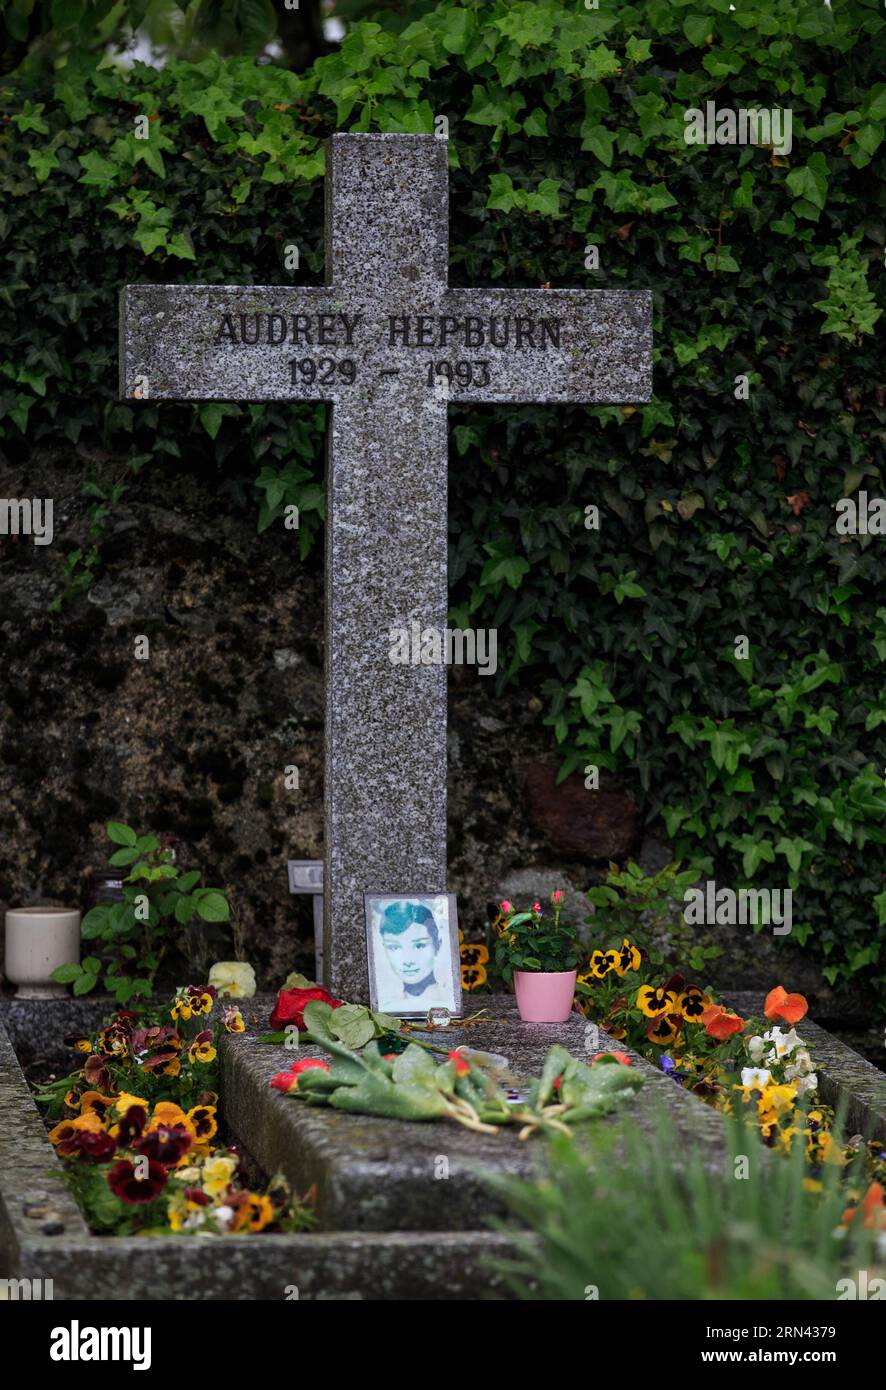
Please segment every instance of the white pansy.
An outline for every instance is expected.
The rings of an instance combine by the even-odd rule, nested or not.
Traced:
[[[236,998],[252,998],[256,992],[256,981],[253,968],[249,963],[236,961],[222,961],[212,965],[209,974],[208,983],[217,989],[219,997]]]
[[[215,1219],[220,1226],[226,1229],[234,1219],[235,1213],[232,1207],[226,1205],[215,1208],[214,1215]]]
[[[794,1056],[790,1065],[790,1069],[793,1075],[802,1076],[807,1076],[812,1073],[814,1066],[810,1053],[805,1049],[799,1049]]]
[[[757,1063],[762,1059],[765,1048],[764,1040],[759,1034],[751,1037],[747,1044],[747,1050],[750,1057],[753,1062]]]
[[[798,1094],[811,1093],[817,1089],[817,1075],[813,1073],[803,1077],[795,1082]]]
[[[746,1088],[755,1087],[763,1088],[769,1083],[771,1076],[771,1072],[767,1069],[747,1067],[742,1069],[741,1076],[741,1085]]]
[[[773,1044],[772,1049],[768,1055],[766,1060],[770,1062],[783,1059],[791,1054],[797,1046],[802,1044],[802,1040],[797,1034],[794,1028],[785,1034],[777,1025],[767,1032],[764,1036],[764,1040]]]

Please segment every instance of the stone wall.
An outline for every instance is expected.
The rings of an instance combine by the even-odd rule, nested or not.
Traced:
[[[0,908],[40,901],[87,902],[90,872],[104,861],[103,823],[110,817],[179,836],[181,861],[232,890],[238,939],[265,987],[276,985],[291,968],[312,971],[311,901],[288,895],[286,858],[322,856],[322,566],[319,552],[300,562],[295,534],[276,524],[259,537],[251,495],[181,465],[159,462],[136,479],[108,524],[98,582],[54,614],[48,607],[63,584],[64,557],[88,536],[88,505],[78,493],[85,466],[107,481],[124,473],[120,459],[33,456],[26,470],[0,458],[0,495],[54,497],[55,543],[36,547],[29,537],[0,537]],[[556,756],[531,685],[496,696],[495,682],[466,667],[450,671],[449,778],[449,873],[466,929],[481,928],[503,893],[519,899],[563,885],[575,920],[587,917],[583,893],[611,860],[642,849],[639,816],[628,791],[610,783],[593,799],[576,776],[555,787]],[[734,988],[766,987],[774,971],[814,995],[825,1018],[865,1011],[864,995],[834,996],[808,957],[789,944],[734,935],[715,974]],[[209,960],[232,955],[231,930],[213,928],[191,946]],[[667,857],[667,849],[646,840],[642,853],[651,866]],[[299,790],[286,790],[283,773],[290,764],[299,768]],[[149,637],[150,660],[135,659],[135,638]]]

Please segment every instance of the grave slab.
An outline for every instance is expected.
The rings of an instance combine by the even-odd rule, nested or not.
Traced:
[[[490,1213],[500,1213],[483,1181],[482,1170],[527,1178],[544,1172],[546,1144],[540,1137],[520,1143],[515,1126],[494,1136],[473,1133],[454,1123],[411,1123],[343,1113],[287,1097],[269,1087],[270,1078],[301,1056],[324,1056],[322,1049],[306,1045],[296,1051],[257,1042],[272,1001],[253,1000],[250,1013],[260,1017],[260,1027],[222,1040],[222,1071],[226,1121],[264,1171],[282,1170],[299,1192],[316,1183],[319,1223],[324,1230],[482,1230]],[[586,1055],[587,1023],[576,1013],[560,1026],[522,1023],[512,998],[492,996],[476,1006],[488,1008],[490,1019],[481,1026],[451,1028],[418,1035],[446,1048],[465,1045],[507,1056],[518,1079],[540,1074],[543,1057],[556,1041],[578,1056]],[[724,1119],[634,1054],[634,1063],[643,1073],[646,1083],[627,1109],[632,1120],[652,1134],[659,1108],[666,1105],[686,1142],[714,1165],[724,1155]],[[600,1032],[600,1050],[607,1048],[606,1035]]]
[[[0,1279],[32,1281],[31,1288],[8,1289],[8,1298],[41,1297],[32,1282],[50,1280],[55,1301],[128,1300],[340,1300],[470,1299],[505,1297],[505,1287],[490,1263],[514,1254],[506,1236],[492,1232],[356,1233],[231,1236],[210,1239],[116,1237],[92,1235],[64,1180],[62,1166],[53,1149],[5,1028],[0,1022]],[[25,1044],[36,1036],[47,1006],[57,1016],[59,1001],[25,1001],[17,1010],[19,1032]],[[72,1001],[67,1015],[74,1028],[94,1023],[94,1010],[77,1007],[84,1001]],[[23,1026],[26,1011],[32,1018]]]

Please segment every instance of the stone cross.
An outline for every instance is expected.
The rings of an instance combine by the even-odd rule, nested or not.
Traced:
[[[326,287],[129,285],[121,294],[120,396],[157,400],[328,401],[326,552],[324,948],[326,984],[349,1001],[368,998],[363,893],[442,893],[447,889],[446,665],[422,663],[418,651],[401,665],[392,661],[393,632],[445,632],[447,616],[447,403],[545,402],[624,403],[649,401],[651,388],[651,296],[650,292],[449,288],[447,143],[431,135],[338,134],[326,146]]]

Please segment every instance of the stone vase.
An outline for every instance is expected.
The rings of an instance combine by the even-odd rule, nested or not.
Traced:
[[[560,1023],[567,1019],[572,1009],[576,983],[577,970],[546,972],[514,971],[514,983],[518,1010],[523,1021],[539,1023]]]
[[[80,959],[80,932],[81,914],[79,910],[61,907],[40,906],[9,909],[5,916],[5,975],[17,988],[17,997],[31,999],[52,998],[66,996],[67,986],[52,982],[52,973],[57,967]]]

